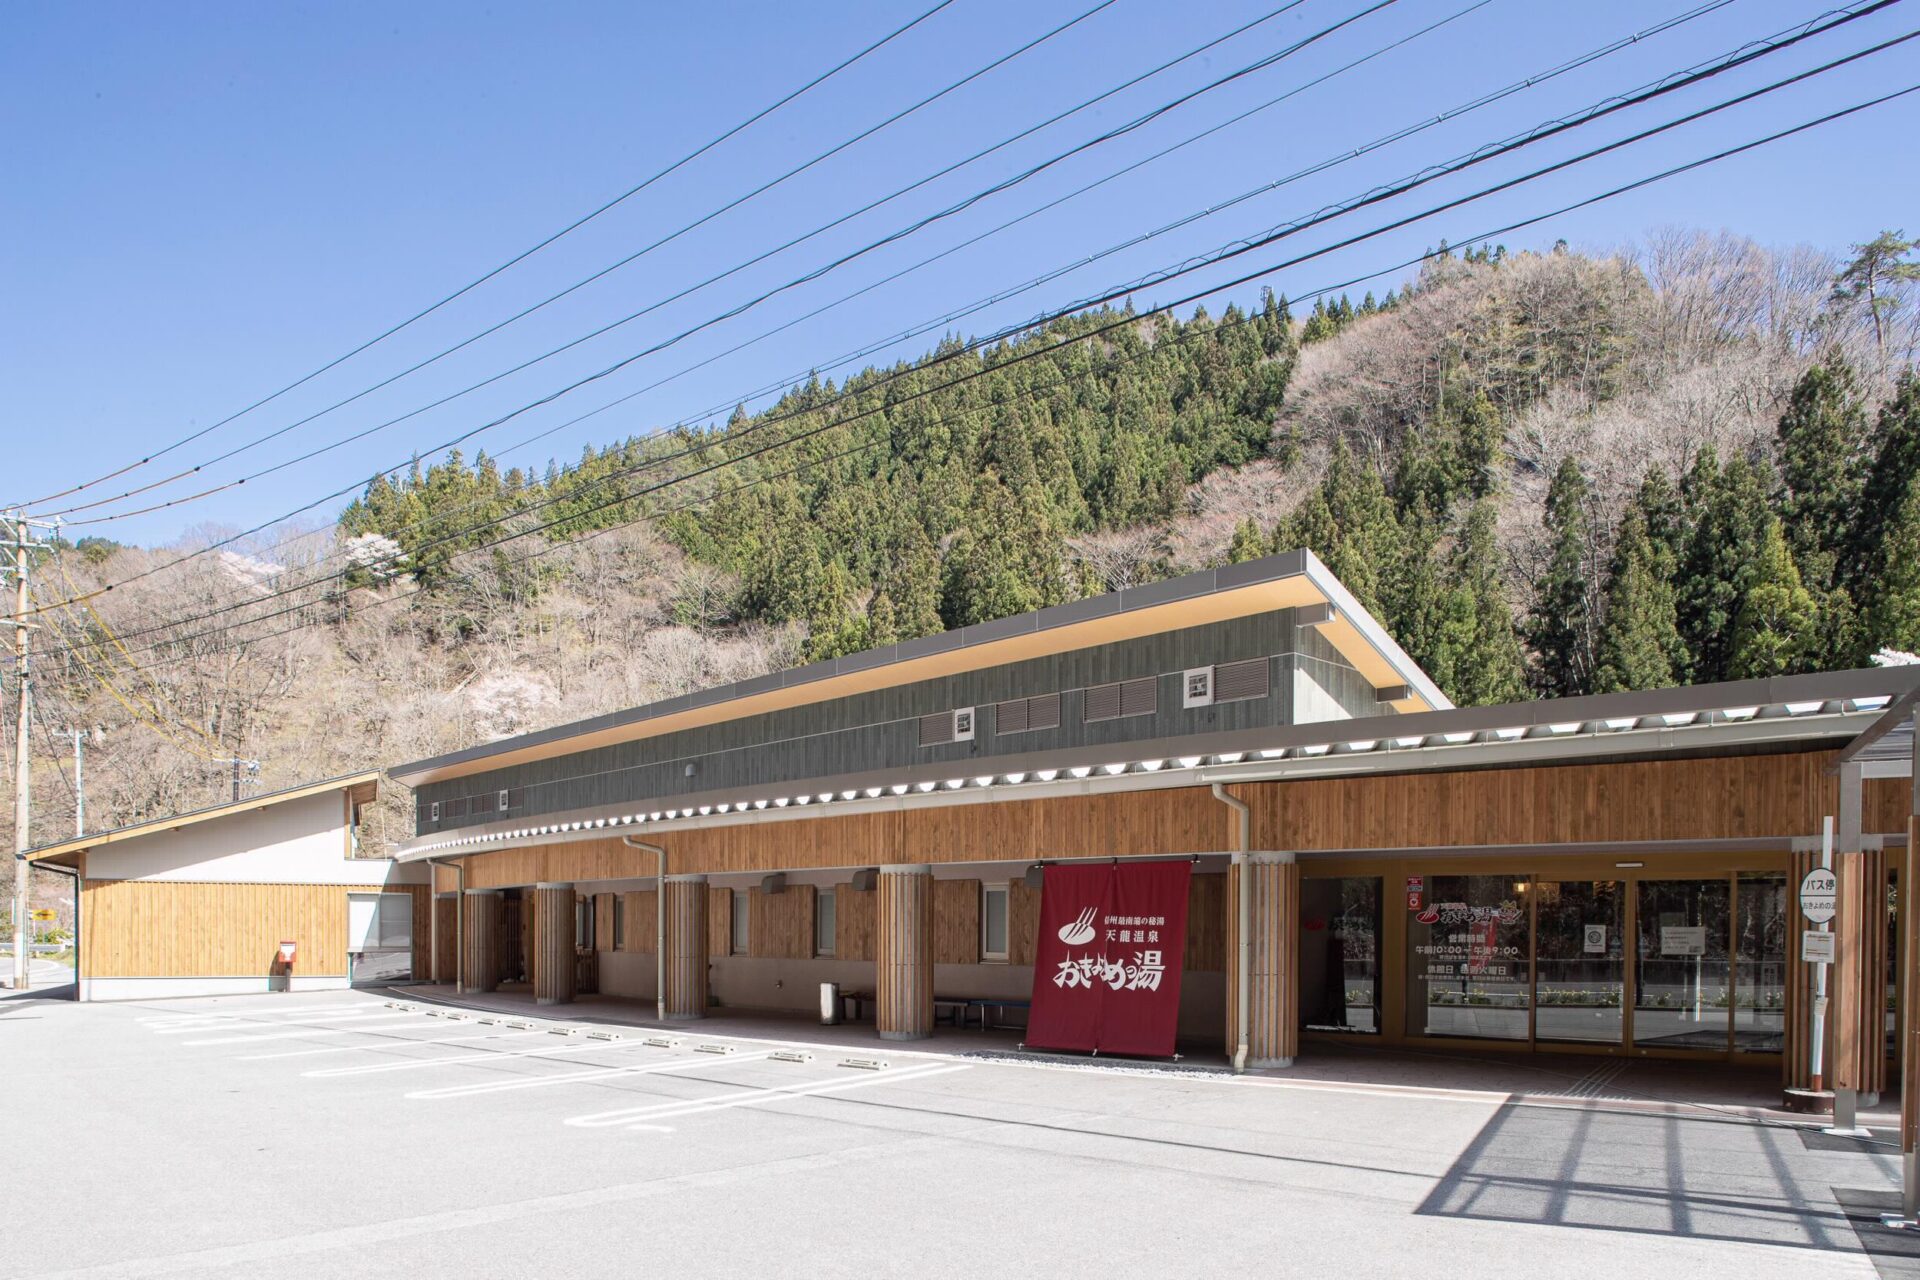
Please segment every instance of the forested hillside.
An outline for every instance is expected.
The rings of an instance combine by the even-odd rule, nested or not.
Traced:
[[[757,673],[1299,545],[1315,550],[1459,703],[1475,703],[1862,665],[1883,649],[1920,649],[1920,416],[1913,244],[1892,233],[1847,254],[1767,249],[1733,237],[1668,232],[1629,252],[1446,253],[1389,293],[1179,317],[1093,312],[979,351],[953,338],[920,361],[809,384],[720,426],[646,434],[535,473],[456,455],[374,483],[325,530],[215,551],[55,614],[40,685],[47,726],[104,725],[88,763],[90,828],[222,798],[229,755],[261,760],[258,787],[383,764]],[[189,550],[86,544],[64,551],[43,595],[125,579]],[[36,807],[47,838],[71,828],[71,790],[44,764]]]

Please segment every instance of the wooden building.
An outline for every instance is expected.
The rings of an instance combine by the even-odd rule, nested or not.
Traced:
[[[1876,669],[1492,707],[1454,708],[1321,564],[1301,551],[798,669],[394,768],[390,775],[416,788],[419,832],[398,857],[434,865],[434,977],[479,991],[524,977],[542,1000],[564,1001],[583,987],[658,1001],[667,1016],[698,1017],[711,1006],[812,1009],[822,981],[867,992],[882,1036],[924,1037],[944,1009],[1021,1001],[1033,986],[1039,866],[1069,859],[1181,859],[1194,862],[1180,1032],[1247,1065],[1284,1065],[1331,1037],[1386,1044],[1778,1061],[1790,1082],[1808,1072],[1807,987],[1794,892],[1830,817],[1843,889],[1833,1068],[1848,1087],[1874,1093],[1886,1076],[1891,850],[1904,847],[1912,802],[1906,785],[1841,754],[1920,685],[1920,669]]]
[[[76,838],[30,852],[35,864],[72,874],[78,889],[77,979],[82,1001],[323,989],[402,979],[425,969],[428,900],[425,869],[360,854],[360,815],[377,795],[379,773],[368,772],[304,785],[215,807]],[[285,943],[295,947],[291,966],[281,960]]]

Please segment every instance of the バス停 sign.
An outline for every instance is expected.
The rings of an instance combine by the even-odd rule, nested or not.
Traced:
[[[1135,864],[1050,865],[1045,870],[1027,1045],[1038,1047],[1156,1056],[1173,1054],[1179,1007],[1191,864],[1185,861]]]
[[[1830,922],[1836,915],[1837,877],[1831,869],[1816,866],[1808,872],[1801,882],[1798,898],[1802,914],[1812,923],[1823,924]]]

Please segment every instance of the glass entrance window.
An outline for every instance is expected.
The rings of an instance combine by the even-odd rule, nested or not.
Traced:
[[[1624,1033],[1623,998],[1625,986],[1625,893],[1619,881],[1542,881],[1535,886],[1536,938],[1535,1035],[1538,1040],[1620,1045]]]
[[[1530,886],[1524,876],[1429,876],[1420,908],[1409,902],[1407,1034],[1524,1041],[1529,1038],[1532,981],[1527,900]]]
[[[1377,876],[1303,879],[1300,939],[1300,994],[1302,1026],[1306,1029],[1377,1034],[1379,1030],[1379,947],[1382,881]]]
[[[1733,1032],[1735,1049],[1747,1052],[1781,1052],[1784,1048],[1789,902],[1787,876],[1781,872],[1742,872],[1738,878]]]
[[[1728,947],[1730,933],[1731,885],[1726,878],[1706,880],[1641,880],[1637,886],[1637,940],[1633,1028],[1635,1044],[1642,1048],[1668,1048],[1725,1051],[1729,1048],[1731,981]]]

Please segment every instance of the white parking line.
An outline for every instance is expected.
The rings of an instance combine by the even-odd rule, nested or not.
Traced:
[[[316,1014],[309,1017],[291,1017],[258,1024],[262,1027],[289,1027],[305,1025],[320,1025],[343,1021],[351,1022],[398,1016],[391,1010],[378,1008],[359,1012],[344,1012],[333,1014]],[[231,1028],[246,1025],[253,1021],[244,1017],[213,1022],[195,1022],[182,1025],[148,1028],[157,1035],[173,1035]]]
[[[257,1042],[355,1034],[367,1034],[366,1028],[388,1026],[395,1023],[419,1021],[415,1015],[405,1014],[386,1017],[361,1019],[348,1026],[304,1026],[291,1030],[272,1029],[253,1034],[226,1036],[182,1042],[189,1047],[248,1044]]]
[[[718,1058],[710,1056],[690,1057],[626,1067],[601,1068],[569,1073],[520,1078],[416,1091],[404,1095],[411,1100],[446,1099],[585,1082],[625,1076],[660,1074],[697,1067],[717,1068],[765,1059],[771,1051]]]
[[[590,1041],[560,1044],[536,1049],[470,1054],[450,1058],[410,1060],[399,1062],[311,1070],[302,1074],[312,1078],[327,1078],[439,1067],[479,1061],[493,1061],[523,1057],[536,1058],[565,1053],[581,1053],[644,1047],[640,1041]]]
[[[920,1080],[968,1069],[964,1064],[945,1065],[927,1064],[853,1079],[831,1080],[808,1085],[763,1089],[751,1094],[706,1102],[669,1102],[573,1117],[564,1122],[571,1127],[597,1128],[621,1126],[641,1131],[653,1128],[651,1122],[773,1102],[796,1097],[844,1092],[891,1083]]]
[[[285,1018],[299,1018],[353,1012],[369,1011],[385,1007],[364,1001],[323,1005],[302,1005],[292,1008],[257,1008],[245,1012],[217,1010],[199,1011],[177,1011],[150,1014],[136,1019],[141,1025],[178,1025],[199,1022]]]
[[[403,1037],[386,1041],[381,1044],[361,1044],[297,1050],[264,1054],[236,1056],[236,1061],[256,1061],[333,1054],[363,1052],[411,1044],[429,1045],[494,1040],[505,1040],[548,1035],[544,1030],[525,1031],[488,1032],[480,1034],[433,1037]]]

